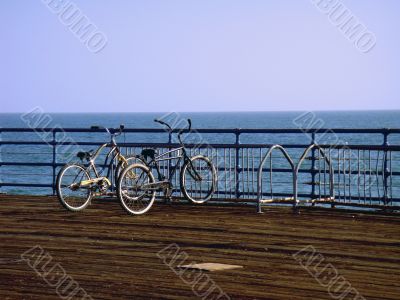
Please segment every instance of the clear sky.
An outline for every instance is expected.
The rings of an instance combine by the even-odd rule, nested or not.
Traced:
[[[76,5],[107,38],[108,42],[100,52],[93,54],[41,0],[5,0],[0,2],[0,90],[1,112],[24,112],[38,105],[48,112],[224,111],[259,110],[320,110],[399,109],[400,81],[400,0],[342,0],[343,4],[376,36],[376,46],[367,53],[361,53],[311,0],[99,0],[73,0]]]

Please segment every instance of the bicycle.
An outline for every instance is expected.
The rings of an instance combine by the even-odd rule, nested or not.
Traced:
[[[120,125],[119,131],[111,128],[103,128],[111,137],[110,143],[102,144],[96,151],[92,150],[85,152],[78,152],[77,156],[81,161],[81,163],[71,163],[67,164],[59,171],[56,182],[56,189],[58,198],[63,207],[74,212],[82,210],[87,207],[93,197],[97,196],[116,195],[109,191],[112,184],[109,177],[115,169],[114,178],[116,182],[122,170],[133,160],[139,159],[135,157],[126,157],[122,155],[115,138],[123,133],[124,125]],[[95,162],[101,151],[108,146],[111,148],[107,154],[103,165],[103,169],[99,172],[96,167]],[[106,167],[108,167],[106,176],[101,176]],[[102,127],[92,126],[92,129],[98,129]],[[119,163],[115,166],[116,160]],[[86,160],[86,166],[84,163]]]
[[[201,155],[190,157],[181,136],[185,132],[190,132],[191,128],[191,120],[188,119],[188,128],[179,130],[178,133],[178,139],[180,146],[160,154],[157,153],[155,149],[143,149],[141,155],[137,156],[142,162],[133,164],[124,169],[119,178],[117,185],[117,194],[123,208],[129,213],[135,215],[143,214],[149,210],[154,203],[156,192],[163,191],[166,199],[171,199],[171,195],[173,190],[172,178],[180,167],[180,188],[185,198],[190,201],[197,204],[206,202],[211,198],[215,191],[217,175],[216,170],[210,159],[205,156]],[[176,165],[168,167],[169,172],[167,177],[163,175],[160,169],[159,162],[177,159]],[[173,131],[170,125],[160,120],[155,119],[154,121],[167,127],[167,129],[171,134]],[[156,169],[158,181],[156,181],[151,170]],[[179,166],[183,159],[183,165]]]

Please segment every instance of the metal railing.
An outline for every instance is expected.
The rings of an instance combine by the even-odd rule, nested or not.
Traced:
[[[400,209],[400,129],[197,129],[195,139],[192,134],[187,135],[187,146],[193,155],[201,153],[210,157],[217,168],[218,174],[218,186],[213,201],[221,201],[256,203],[258,198],[269,199],[285,199],[294,197],[295,192],[297,200],[315,200],[309,205],[327,205],[323,200],[330,198],[330,184],[336,197],[330,200],[329,205],[393,209]],[[0,128],[0,191],[8,193],[27,193],[46,194],[55,193],[55,182],[58,171],[77,151],[88,150],[102,144],[107,138],[102,129],[72,128]],[[130,155],[139,154],[143,148],[151,147],[163,152],[177,146],[173,139],[174,135],[161,129],[147,128],[143,129],[124,129],[125,134],[117,141],[124,153]],[[274,150],[265,160],[268,150],[279,143],[294,163],[290,164],[282,153]],[[175,196],[180,197],[179,172],[174,180]],[[166,173],[174,162],[166,162],[162,167]],[[314,143],[320,147],[311,147],[307,153],[303,152]],[[256,180],[261,171],[261,184]],[[297,164],[303,154],[302,164]],[[264,164],[258,168],[264,158]],[[327,154],[325,159],[321,153]]]

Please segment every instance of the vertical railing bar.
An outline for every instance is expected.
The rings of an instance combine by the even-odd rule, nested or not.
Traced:
[[[390,205],[392,205],[393,191],[393,182],[392,165],[392,151],[390,151],[390,157],[389,155],[390,161],[389,159],[389,164],[390,170],[389,168],[390,174],[389,176],[390,180],[390,198],[389,196],[390,201]]]
[[[219,175],[218,177],[219,171],[219,151],[220,150],[216,149],[211,148],[211,152],[212,151],[214,150],[216,153],[216,170],[217,168],[216,172],[217,174],[216,183],[216,187],[217,195],[218,195],[220,190],[219,187]],[[206,188],[207,188],[208,191],[209,186],[209,182]],[[223,159],[225,159],[224,157]],[[208,150],[208,147],[207,148]]]
[[[215,165],[215,161],[216,157],[213,151],[213,149],[209,149],[207,146],[206,154],[207,152],[206,156],[210,158],[214,165]],[[196,180],[192,180],[194,181],[195,188],[195,192],[196,191],[200,192],[198,194],[199,197],[202,197],[202,182],[197,182]],[[194,148],[195,152],[194,156],[202,154],[201,149],[199,148]],[[201,166],[200,164],[200,168],[199,172],[201,172]],[[217,191],[218,191],[217,187],[216,190]],[[198,186],[199,184],[199,188]]]
[[[329,172],[331,169],[333,174],[329,174],[329,180],[329,184],[331,184],[331,179],[330,177],[333,176],[333,183],[335,179],[334,171],[335,169],[333,163],[334,163],[331,157],[332,156],[331,153],[331,149],[332,151],[331,147],[329,147],[328,152],[328,154],[329,160],[332,165],[332,167],[330,167]],[[331,185],[329,188],[330,193],[331,195]],[[332,188],[334,192],[334,190],[335,188],[333,184]],[[334,199],[332,199],[332,201],[337,201]],[[334,207],[334,205],[331,206]]]
[[[239,180],[240,166],[240,151],[239,147],[240,141],[240,133],[238,128],[235,133],[236,137],[235,143],[236,147],[236,154],[235,173],[235,195],[238,200],[240,197],[240,184]]]
[[[247,148],[247,167],[246,165],[247,169],[247,188],[248,198],[252,198],[250,196],[251,189],[250,191],[250,162],[249,164],[250,160],[250,156],[249,151],[250,153],[250,148]]]
[[[323,175],[324,173],[323,177],[324,185],[324,196],[325,198],[327,194],[326,193],[326,180],[327,164],[325,160],[324,161],[324,170]],[[332,161],[330,159],[330,154],[328,159],[332,165]]]
[[[255,165],[254,162],[255,157],[254,156],[254,148],[251,149],[252,153],[252,169],[251,173],[252,175],[251,179],[252,183],[252,193],[255,193],[255,189],[254,174],[255,171],[254,166]]]
[[[228,169],[227,165],[229,161],[227,154],[229,151],[229,149],[224,148],[224,162],[223,160],[224,166],[224,183],[222,183],[223,187],[221,188],[223,189],[225,193],[221,195],[222,198],[222,195],[225,195],[225,198],[228,198],[228,186],[227,181],[229,177],[228,176]]]
[[[340,199],[342,195],[341,184],[341,149],[339,148],[337,152],[338,152],[338,182],[338,187],[339,197]]]
[[[56,143],[56,132],[57,131],[53,130],[52,135],[53,136],[52,143],[53,144],[52,151],[52,185],[53,195],[57,194],[56,193]]]
[[[384,155],[383,160],[384,158],[384,164],[383,169],[382,171],[384,175],[383,175],[384,195],[384,205],[387,206],[388,204],[388,162],[387,164],[388,155],[387,146],[389,146],[388,138],[388,134],[389,134],[388,130],[385,130],[384,136],[384,140],[383,144],[385,148],[384,151]]]
[[[346,185],[346,149],[343,148],[342,151],[342,155],[343,165],[342,169],[343,175],[343,189],[344,199],[344,203],[346,203],[348,194],[347,196]]]
[[[224,166],[224,176],[225,188],[224,190],[226,196],[227,194],[227,170],[226,166],[227,162],[226,153],[226,148],[223,149],[224,160],[223,158]]]
[[[202,181],[199,182],[200,187],[199,188],[197,187],[198,183],[198,182],[194,180],[195,186],[196,191],[199,191],[199,195],[197,196],[202,197]],[[213,161],[214,160],[213,151],[211,148],[210,152],[211,150],[211,156],[209,156],[208,152],[209,148],[207,148],[207,157],[211,157],[209,158]],[[200,149],[196,149],[198,150],[196,154],[195,155],[201,154]],[[201,167],[202,167],[201,165],[199,166],[200,168],[199,172],[201,173]],[[216,186],[216,190],[218,193],[218,189]]]
[[[194,181],[192,177],[192,182],[194,186],[194,192],[195,190],[194,195],[195,193],[196,197],[201,197],[201,189],[200,191],[197,187],[197,183],[195,179]],[[198,154],[198,150],[200,149],[192,148],[192,156],[196,156]],[[211,159],[213,155],[212,150],[209,151],[211,151],[211,157]],[[209,158],[210,156],[209,154],[208,154],[207,155]],[[208,148],[207,149],[208,151]]]
[[[258,149],[260,150],[259,153],[259,161],[258,165],[260,165],[262,160],[262,154],[263,148]],[[260,185],[261,193],[261,199],[263,196],[263,176],[261,176],[261,187]]]
[[[248,149],[246,148],[242,148],[242,178],[242,198],[246,198],[248,193],[247,190],[247,184],[246,186],[247,178],[246,163],[247,155],[246,153]]]
[[[318,155],[318,186],[319,196],[319,200],[321,200],[321,155],[320,151],[317,151]],[[325,163],[325,160],[324,161]]]
[[[194,196],[195,197],[197,197],[196,184],[193,179],[192,177],[190,180],[190,189]],[[190,151],[190,156],[193,157],[193,156],[197,154],[196,153],[194,148],[191,148]],[[208,151],[207,154],[208,156]],[[194,188],[193,186],[194,184]]]
[[[358,164],[357,169],[358,167],[357,183],[358,198],[358,202],[359,204],[361,200],[360,189],[360,175],[361,177],[360,172],[360,151],[358,148],[357,153],[357,158]]]
[[[369,177],[368,184],[369,182],[368,186],[369,190],[369,203],[372,204],[371,199],[372,195],[372,191],[371,186],[372,185],[371,180],[372,176],[371,161],[371,150],[369,150],[368,153],[368,159]]]
[[[218,173],[218,149],[210,148],[211,156],[206,156],[209,157],[213,164],[216,168],[217,175]],[[218,185],[218,181],[216,181],[216,184],[215,191],[218,195],[219,190]],[[202,182],[200,182],[200,191],[202,191]],[[201,150],[199,148],[199,154],[202,154]],[[198,172],[201,172],[202,168],[201,164],[200,166],[200,171]],[[206,188],[208,188],[208,185],[205,185]],[[209,149],[208,146],[207,149]],[[218,179],[218,176],[217,177]]]
[[[314,199],[315,199],[315,179],[316,175],[315,170],[315,153],[316,149],[314,147],[311,151],[311,190],[312,188],[311,194],[311,198]],[[315,144],[315,140],[316,136],[315,137],[315,132],[312,132],[311,137],[311,144]]]
[[[365,204],[367,200],[367,176],[368,172],[367,167],[367,158],[365,154],[365,149],[363,149],[362,152],[362,161],[363,169],[364,181],[364,185],[363,190],[364,188],[363,200],[363,204]]]
[[[182,176],[181,171],[181,167],[177,167],[178,161],[178,159],[174,159],[169,162],[170,164],[171,162],[171,168],[178,168],[174,177],[174,189],[177,190],[177,195],[184,198],[184,196],[182,193],[180,186],[180,177]],[[182,151],[177,151],[176,154],[178,155],[182,155]],[[193,150],[189,149],[188,150],[189,155],[191,155],[192,151]],[[182,166],[184,162],[182,162],[184,161],[180,162],[181,166]],[[188,184],[188,189],[189,187],[189,182]],[[172,139],[172,143],[174,142]],[[180,188],[175,188],[178,187]]]
[[[174,177],[173,189],[176,189],[177,191],[178,198],[179,197],[183,197],[183,195],[180,188],[177,189],[176,188],[176,187],[180,187],[180,176],[182,176],[181,172],[181,168],[178,167],[178,168]],[[172,169],[178,163],[178,159],[168,160],[168,166]],[[177,151],[176,154],[178,155],[182,154],[182,151]],[[168,152],[170,148],[168,146],[167,150]],[[165,174],[169,174],[170,170],[167,170],[169,171]],[[171,157],[172,156],[175,154],[171,153]],[[189,153],[191,153],[191,150],[189,150]],[[171,138],[171,143],[173,142]],[[172,194],[171,195],[172,197]]]
[[[343,169],[342,167],[343,175],[343,187],[344,203],[346,203],[348,194],[347,196],[346,185],[346,149],[343,149],[342,157],[343,161]]]
[[[380,151],[378,150],[376,158],[376,162],[375,175],[375,179],[377,184],[377,188],[378,198],[382,198],[380,196],[379,179],[378,175],[379,171],[379,163]],[[384,170],[381,171],[384,172]]]
[[[271,152],[270,159],[270,196],[272,200],[273,198],[273,178],[272,163],[272,154]]]
[[[226,182],[226,189],[228,193],[228,189],[229,190],[229,199],[231,199],[231,195],[232,189],[231,190],[232,185],[231,168],[231,150],[229,147],[227,150],[227,167],[226,167],[228,174],[225,175],[227,176],[225,180]],[[228,185],[229,183],[229,187]]]
[[[346,204],[346,201],[349,202],[348,196],[347,185],[347,164],[348,160],[347,158],[348,152],[346,148],[343,148],[343,157],[342,155],[343,163],[343,169],[342,167],[343,175],[343,186],[345,202]]]
[[[328,150],[328,156],[330,164],[328,165],[329,169],[329,197],[330,197],[332,202],[331,204],[331,208],[335,208],[336,203],[335,192],[335,184],[334,186],[335,180],[335,170],[334,161],[332,160],[331,147],[329,147]]]
[[[181,172],[180,174],[180,169],[179,168],[177,173],[179,173],[174,176],[175,177],[173,181],[173,189],[179,185],[180,184],[178,181],[178,177],[182,176]],[[176,164],[177,162],[170,159],[169,159],[167,163],[168,168],[166,173],[164,173],[164,177],[166,174],[170,174],[170,170],[172,170],[173,164],[173,163]],[[171,143],[172,145],[172,132],[170,131],[168,131],[168,147],[165,149],[168,151],[172,150]],[[181,193],[181,189],[179,189],[178,195],[179,197],[183,196]],[[173,157],[173,153],[169,153],[169,157]],[[189,153],[191,153],[191,149],[190,148]],[[166,201],[169,201],[169,199],[166,199]],[[172,192],[171,195],[172,197]]]
[[[230,193],[230,199],[232,199],[234,195],[234,191],[233,187],[236,185],[236,181],[232,182],[232,178],[234,179],[233,169],[234,170],[232,163],[232,150],[233,149],[229,148],[229,175],[230,183],[229,187]],[[234,184],[234,186],[231,185]]]
[[[246,174],[246,183],[245,181],[246,191],[247,197],[243,197],[246,198],[250,198],[249,181],[249,150],[250,152],[249,148],[246,148],[246,153],[247,157],[245,158],[246,168],[247,169]]]
[[[234,199],[236,196],[235,191],[236,187],[235,174],[235,153],[236,149],[229,149],[230,161],[230,166],[229,170],[230,172],[230,185],[231,199]]]
[[[349,182],[348,180],[349,184],[349,196],[351,200],[352,197],[352,158],[353,150],[350,149],[349,158]],[[352,199],[351,201],[353,201]]]
[[[225,150],[226,154],[224,155],[226,156],[225,161],[225,198],[231,197],[229,196],[227,196],[231,194],[230,186],[229,182],[230,183],[231,178],[229,170],[230,170],[230,149],[228,148],[226,149]],[[229,187],[228,185],[229,183]]]
[[[170,131],[168,131],[168,141],[169,147],[167,148],[167,152],[168,151],[172,150],[172,147],[170,146],[172,142],[172,132]],[[170,158],[168,161],[168,167],[167,174],[169,174],[171,169],[172,169],[172,161]],[[175,176],[174,182],[174,186],[176,186],[176,177],[178,176]],[[172,157],[172,153],[169,153],[168,158]]]
[[[242,198],[246,198],[247,193],[246,188],[246,170],[245,172],[246,167],[245,163],[246,155],[246,148],[242,148],[241,151],[241,189],[241,196]]]
[[[363,204],[365,204],[367,200],[366,201],[367,195],[367,184],[366,186],[367,178],[367,165],[366,161],[365,150],[362,150],[363,154],[363,166],[364,182],[364,191]]]
[[[245,166],[245,150],[243,147],[241,150],[241,184],[242,186],[241,191],[241,195],[244,199],[245,197],[245,174],[244,170]]]

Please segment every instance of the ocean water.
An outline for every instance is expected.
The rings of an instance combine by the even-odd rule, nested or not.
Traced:
[[[64,127],[81,127],[85,128],[94,125],[98,125],[110,127],[117,127],[122,123],[131,128],[158,128],[160,125],[153,122],[154,118],[161,118],[167,116],[170,118],[191,118],[193,123],[193,128],[299,128],[295,120],[305,114],[305,112],[217,112],[213,113],[193,112],[187,112],[183,113],[67,113],[53,113],[49,114],[52,119],[48,127],[53,127],[57,125]],[[394,111],[341,111],[319,112],[307,113],[308,118],[310,115],[314,115],[316,120],[321,120],[323,123],[323,128],[400,128],[400,110]],[[0,116],[0,127],[27,127],[27,125],[23,120],[23,114],[6,114],[2,113]],[[320,121],[314,125],[321,125]]]
[[[51,114],[39,117],[31,115],[13,114],[0,114],[0,127],[29,127],[30,123],[38,127],[89,128],[93,125],[118,128],[120,124],[125,124],[126,128],[163,128],[152,120],[156,118],[162,118],[173,124],[178,128],[186,126],[185,119],[190,118],[194,128],[327,128],[400,128],[400,110],[396,111],[362,111],[310,112],[258,112],[176,113],[97,113]],[[296,134],[259,134],[255,135],[243,134],[240,139],[242,143],[290,144],[297,143],[309,143],[309,136]],[[321,143],[356,144],[382,144],[382,134],[376,134],[362,135],[358,134],[318,134],[317,141]],[[139,142],[166,141],[166,134],[148,134],[125,134],[124,139],[129,141],[133,140]],[[203,134],[201,138],[209,143],[232,143],[235,139],[234,135],[218,134]],[[105,134],[69,134],[73,139],[103,142],[109,137]],[[2,133],[2,139],[33,139],[32,134],[14,134]],[[400,145],[400,135],[389,135],[389,143],[393,145]],[[187,137],[187,141],[195,143],[201,137],[193,135]]]
[[[48,114],[44,116],[16,114],[0,114],[0,127],[4,128],[27,127],[31,124],[36,124],[40,127],[89,128],[94,125],[115,128],[124,123],[126,128],[163,128],[158,124],[154,122],[154,118],[160,118],[170,121],[180,127],[187,125],[183,120],[191,118],[194,129],[199,128],[382,128],[400,128],[400,110],[398,111],[344,111],[307,113],[299,112],[267,112],[169,113],[96,113]],[[52,162],[52,150],[50,146],[26,145],[0,145],[1,162]],[[29,183],[49,183],[52,179],[52,170],[48,167],[29,167],[9,166],[1,165],[0,170],[0,182]],[[242,134],[240,143],[273,144],[305,144],[304,148],[310,144],[310,136],[305,134]],[[319,134],[316,139],[320,143],[325,143],[367,145],[381,145],[384,137],[380,134]],[[233,134],[209,134],[195,135],[187,135],[185,141],[192,143],[232,143],[236,140]],[[166,142],[169,136],[165,133],[134,133],[121,136],[118,142]],[[1,132],[1,141],[38,141],[45,140],[50,141],[52,137],[48,134],[24,133],[13,133]],[[252,150],[242,151],[240,164],[249,169],[255,169],[266,149]],[[105,133],[68,133],[68,137],[75,141],[109,142],[109,136]],[[0,192],[17,193],[51,193],[51,188],[1,187]],[[240,180],[244,182],[240,189],[244,193],[255,192],[254,172],[242,172]],[[369,162],[368,169],[377,169],[382,167],[383,153],[377,152],[367,157],[361,157],[361,161]],[[279,173],[274,180],[274,186],[278,193],[283,193],[291,187],[290,179]],[[232,153],[217,152],[207,153],[213,157],[215,163],[222,159],[228,162]],[[376,176],[377,184],[373,186],[373,191],[369,190],[371,196],[381,196],[382,190],[382,180]],[[57,153],[57,162],[64,163],[65,152],[74,152],[74,148],[64,149],[60,146]],[[393,176],[392,184],[393,188],[391,192],[395,196],[400,197],[400,180]],[[400,158],[399,153],[393,153],[391,169],[400,171]],[[400,145],[400,134],[389,135],[389,144],[394,145]],[[304,149],[292,149],[288,152],[296,162]],[[274,167],[284,167],[286,163],[281,157],[276,160]],[[305,193],[310,192],[310,186],[305,185],[298,191]],[[344,185],[335,187],[340,194],[348,187]],[[352,186],[350,192],[357,193],[357,186]],[[80,147],[79,150],[89,150],[91,147]],[[304,175],[302,182],[311,180]],[[256,157],[250,162],[247,157]],[[304,167],[310,167],[307,160]],[[361,156],[359,152],[351,155]],[[344,162],[351,160],[350,155]],[[230,187],[219,187],[224,190]],[[347,180],[345,174],[342,180]],[[337,153],[339,160],[341,154]]]

